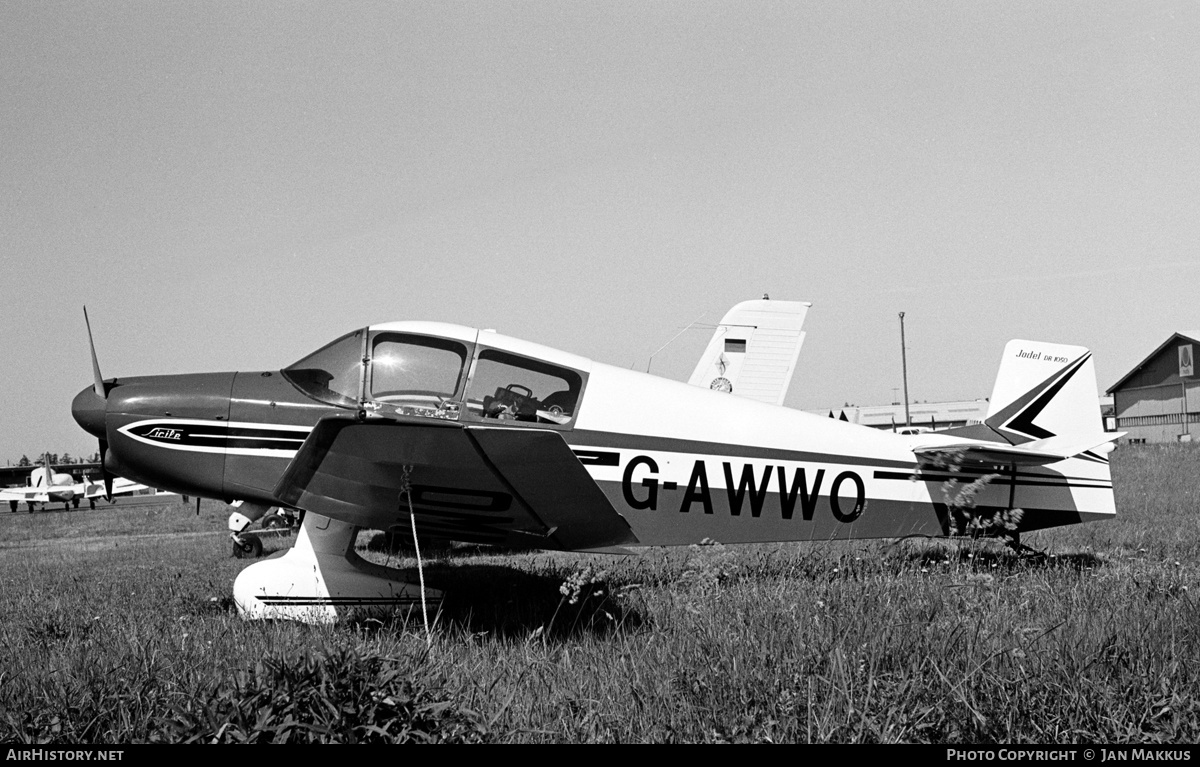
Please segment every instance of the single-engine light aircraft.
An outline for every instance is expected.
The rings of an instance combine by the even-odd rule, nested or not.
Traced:
[[[42,466],[33,468],[30,472],[26,487],[0,488],[0,502],[7,501],[12,512],[16,512],[20,503],[25,503],[28,511],[32,512],[43,505],[62,502],[64,510],[79,507],[82,500],[86,500],[93,509],[100,498],[131,494],[146,489],[144,485],[138,484],[121,477],[116,477],[107,492],[103,483],[92,482],[85,476],[82,482],[77,482],[72,475],[53,471],[47,455]]]
[[[12,512],[17,511],[18,503],[25,503],[30,513],[43,504],[62,503],[65,510],[70,510],[72,502],[77,509],[86,489],[69,474],[52,471],[48,457],[43,457],[43,465],[31,469],[25,487],[3,488],[0,492],[0,500],[9,502]]]
[[[234,600],[246,618],[286,618],[316,622],[335,621],[350,609],[383,610],[413,604],[422,594],[400,571],[365,562],[353,550],[358,529],[408,530],[413,517],[420,537],[556,550],[615,552],[646,546],[948,535],[956,529],[955,511],[942,494],[947,479],[988,479],[975,497],[977,513],[1023,511],[1010,519],[1012,533],[1112,517],[1115,512],[1107,452],[1118,435],[1102,431],[1091,353],[1080,347],[1016,340],[1006,346],[985,424],[937,433],[901,436],[625,369],[487,330],[433,322],[394,322],[353,330],[282,370],[102,379],[92,345],[94,382],[72,402],[76,422],[99,439],[105,470],[175,492],[242,503],[229,522],[235,536],[271,506],[305,510],[301,533],[288,553],[251,564],[235,579]]]

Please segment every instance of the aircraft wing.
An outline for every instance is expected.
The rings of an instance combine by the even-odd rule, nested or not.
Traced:
[[[114,477],[112,485],[112,497],[116,497],[135,493],[147,489],[147,486],[122,477]],[[103,482],[95,482],[85,481],[82,486],[85,499],[96,499],[105,497],[105,490]]]
[[[45,491],[40,489],[16,487],[14,488],[6,488],[0,489],[0,502],[9,502],[14,501],[23,503],[27,502],[34,503],[48,503],[48,497]]]
[[[638,542],[626,521],[618,514],[558,432],[531,428],[478,426],[418,417],[359,421],[353,418],[333,417],[322,420],[310,434],[275,488],[275,496],[285,503],[318,514],[373,529],[408,528],[408,505],[410,498],[419,534],[456,540],[571,550],[603,548]],[[401,493],[407,482],[411,492],[405,497]]]

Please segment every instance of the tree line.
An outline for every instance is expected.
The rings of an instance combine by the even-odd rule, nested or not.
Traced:
[[[43,456],[48,456],[49,462],[53,465],[57,465],[91,463],[97,463],[100,459],[99,453],[97,452],[89,456],[74,456],[69,453],[63,453],[61,456],[56,453],[39,453],[35,459],[31,460],[28,456],[23,454],[15,466],[22,467],[32,467],[36,465],[40,465]]]

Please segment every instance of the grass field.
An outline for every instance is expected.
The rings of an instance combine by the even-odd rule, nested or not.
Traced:
[[[1023,541],[1047,555],[1019,558],[996,544],[918,540],[649,550],[643,557],[461,552],[426,563],[427,581],[448,591],[428,649],[420,620],[360,621],[334,627],[239,621],[230,599],[232,579],[246,563],[231,558],[221,505],[161,507],[0,516],[0,741],[110,743],[156,741],[296,741],[678,742],[1200,743],[1200,449],[1187,446],[1125,447],[1112,455],[1120,516],[1116,520],[1030,534]],[[372,553],[375,559],[410,568],[412,560]]]

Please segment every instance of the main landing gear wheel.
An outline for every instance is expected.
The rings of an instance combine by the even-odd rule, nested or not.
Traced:
[[[239,540],[235,539],[233,542],[232,551],[233,556],[240,559],[249,558],[257,558],[261,556],[263,552],[263,545],[261,540],[255,536],[246,536]]]

